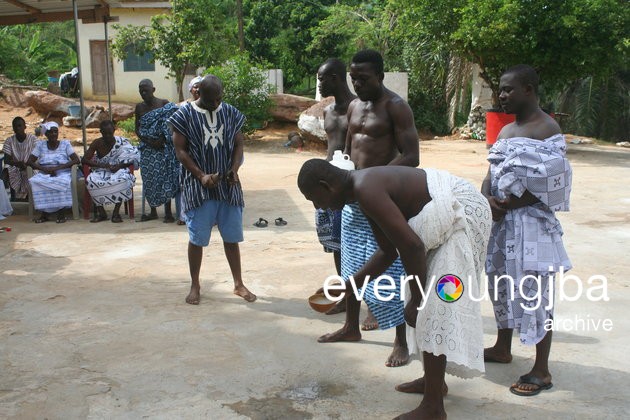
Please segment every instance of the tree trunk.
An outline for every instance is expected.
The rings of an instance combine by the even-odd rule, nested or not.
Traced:
[[[242,0],[238,0],[236,1],[237,5],[237,10],[238,30],[239,48],[241,52],[245,50],[244,34],[243,27],[243,7]]]
[[[183,91],[183,86],[182,86],[185,75],[185,73],[187,65],[183,65],[182,68],[175,72],[176,74],[176,82],[178,97],[178,101],[181,102],[184,100]]]
[[[485,81],[492,92],[492,100],[494,109],[501,109],[499,98],[499,86],[493,82],[493,81],[489,76],[480,64],[480,71],[479,76]]]

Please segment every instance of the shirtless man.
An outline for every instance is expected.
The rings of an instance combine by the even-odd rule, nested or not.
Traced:
[[[135,132],[141,142],[139,146],[141,153],[141,170],[144,195],[149,203],[151,209],[149,215],[143,214],[140,221],[147,221],[157,219],[157,206],[164,204],[165,215],[164,222],[171,223],[175,221],[171,209],[171,200],[179,188],[178,176],[179,164],[176,159],[172,142],[170,130],[166,125],[167,118],[178,109],[166,99],[161,99],[154,96],[155,88],[151,80],[144,79],[139,82],[139,93],[144,101],[137,104],[135,110]]]
[[[344,149],[348,127],[347,112],[349,104],[356,98],[349,89],[346,79],[346,72],[345,65],[340,59],[332,58],[323,63],[318,70],[319,89],[322,97],[334,96],[335,102],[326,107],[323,112],[324,118],[324,128],[328,137],[327,160],[331,160],[335,151]],[[326,253],[332,252],[334,259],[337,275],[341,275],[341,210],[316,209],[316,227],[319,239]],[[336,306],[329,310],[327,314],[336,314],[345,311],[345,301],[340,301]]]
[[[427,388],[420,405],[414,410],[399,417],[405,419],[446,419],[443,401],[445,372],[465,377],[479,376],[484,372],[483,349],[483,333],[480,303],[471,299],[479,290],[490,226],[490,210],[487,200],[472,184],[445,171],[394,166],[384,166],[346,172],[320,159],[312,159],[304,163],[298,176],[298,187],[305,197],[317,208],[339,209],[350,203],[356,203],[368,218],[378,245],[372,256],[356,273],[355,279],[358,287],[372,283],[400,256],[408,275],[415,276],[409,283],[404,312],[414,347],[421,353]],[[466,286],[471,288],[469,293],[463,293],[453,301],[447,302],[440,297],[433,284],[435,279],[453,272],[462,279],[470,279]],[[359,304],[351,288],[346,288],[347,314],[358,313]],[[338,338],[350,340],[360,336],[356,317],[349,333],[337,332]],[[390,299],[401,299],[391,294]]]
[[[527,65],[518,65],[507,70],[500,78],[500,102],[505,112],[515,114],[516,120],[502,129],[495,144],[489,153],[490,168],[482,186],[482,192],[487,198],[492,211],[493,223],[486,265],[490,295],[493,301],[498,333],[495,345],[485,350],[485,362],[511,363],[511,342],[514,329],[518,330],[521,343],[536,347],[536,356],[533,368],[509,387],[511,392],[520,396],[533,396],[552,387],[548,362],[553,331],[546,329],[547,322],[553,318],[553,305],[549,304],[550,295],[549,282],[557,271],[571,269],[571,263],[562,242],[562,229],[555,215],[555,211],[568,211],[572,172],[566,156],[566,144],[558,123],[540,108],[538,101],[538,76],[533,68]],[[524,296],[522,290],[531,292],[537,290],[538,307],[533,307],[531,295]],[[513,291],[509,289],[509,282],[494,280],[507,275],[514,281]]]
[[[348,107],[348,130],[345,147],[345,153],[349,154],[357,169],[362,169],[376,166],[395,165],[416,167],[419,163],[419,144],[412,111],[407,103],[398,95],[386,88],[383,84],[384,75],[382,57],[378,52],[371,50],[362,50],[355,55],[350,66],[350,75],[354,89],[358,97]],[[364,256],[373,254],[378,248],[368,221],[356,202],[344,206],[342,220],[342,235],[341,270],[343,279],[356,274],[366,262]],[[370,283],[364,297],[378,324],[381,329],[396,327],[396,337],[393,350],[386,362],[386,366],[395,367],[408,364],[409,356],[405,333],[404,308],[399,298],[385,303],[377,299]],[[354,295],[347,296],[345,325],[340,330],[320,337],[318,342],[359,341],[361,337],[359,322],[360,303]],[[399,283],[400,276],[405,272],[398,258],[386,273]],[[369,329],[369,320],[363,323]]]

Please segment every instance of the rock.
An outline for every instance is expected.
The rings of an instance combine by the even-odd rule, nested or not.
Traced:
[[[44,91],[26,91],[23,95],[25,99],[25,106],[30,106],[37,112],[50,118],[53,117],[61,118],[70,115],[69,106],[75,105],[79,105],[79,100],[75,98],[67,98]],[[112,104],[112,113],[114,121],[118,121],[125,120],[133,116],[135,110],[134,106],[125,104]],[[91,122],[86,121],[88,127],[98,127],[103,118],[102,114],[107,114],[104,107],[100,105],[84,105],[87,120],[97,110],[102,112],[95,114]]]
[[[308,141],[322,142],[327,143],[327,136],[324,127],[323,111],[326,107],[334,102],[334,97],[328,97],[313,105],[306,110],[300,115],[297,123],[301,136]]]
[[[133,105],[119,104],[112,104],[112,115],[114,121],[120,121],[125,120],[134,116],[135,109]]]
[[[109,114],[104,108],[97,106],[86,118],[86,127],[91,128],[95,128],[99,127],[101,122],[109,119]]]
[[[327,143],[327,136],[324,130],[323,119],[308,115],[300,115],[297,125],[301,135],[306,141],[315,142],[322,142]]]
[[[69,115],[69,106],[78,104],[77,100],[67,98],[44,91],[28,91],[24,94],[26,99],[27,105],[32,107],[38,113],[52,117],[63,117]]]
[[[67,117],[63,117],[62,122],[63,125],[67,127],[80,127],[82,122],[80,117],[66,116]]]
[[[622,142],[617,142],[616,145],[622,147],[630,147],[630,142],[626,141]]]
[[[17,86],[3,86],[0,90],[0,97],[4,98],[7,103],[8,104],[15,107],[28,107],[25,93],[32,88],[29,88]]]
[[[313,99],[289,94],[272,94],[270,97],[274,104],[270,111],[272,118],[279,121],[292,122],[297,122],[301,113],[318,102]]]

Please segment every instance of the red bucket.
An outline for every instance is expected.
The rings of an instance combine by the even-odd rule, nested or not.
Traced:
[[[515,114],[507,114],[502,112],[486,111],[486,144],[488,148],[492,146],[496,141],[498,135],[502,128],[506,125],[510,123],[515,121]]]

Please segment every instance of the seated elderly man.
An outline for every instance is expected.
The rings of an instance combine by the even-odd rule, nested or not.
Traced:
[[[104,206],[108,204],[115,204],[111,220],[114,224],[122,222],[119,211],[122,203],[132,198],[132,193],[136,178],[129,169],[130,164],[137,165],[140,157],[138,149],[134,146],[124,137],[114,136],[115,126],[113,122],[108,119],[100,123],[100,130],[102,137],[93,141],[82,160],[84,164],[92,167],[92,172],[86,177],[86,186],[97,208],[97,215],[90,221],[94,223],[103,221],[108,219]]]
[[[425,376],[411,383],[417,392],[424,392],[424,398],[418,407],[399,418],[446,418],[443,402],[446,386],[444,380],[445,372],[465,378],[477,376],[484,372],[482,322],[479,302],[471,298],[479,296],[479,286],[482,275],[491,222],[490,207],[486,199],[472,184],[445,171],[397,166],[385,166],[345,172],[322,159],[311,159],[304,164],[298,176],[298,185],[305,198],[313,202],[316,208],[339,210],[347,203],[356,202],[367,217],[379,247],[367,262],[353,276],[357,287],[363,287],[370,281],[391,288],[393,281],[383,282],[381,276],[399,255],[408,277],[400,283],[406,283],[405,295],[405,319],[408,324],[407,336],[411,352],[421,351]],[[346,323],[342,329],[334,333],[338,341],[359,341],[361,337],[359,326],[360,299],[350,290],[346,290]],[[393,294],[388,295],[382,286],[382,298],[389,299]]]
[[[29,179],[33,196],[34,207],[41,212],[40,217],[34,221],[40,223],[48,221],[48,215],[56,212],[56,223],[62,223],[66,221],[64,209],[72,206],[71,176],[71,166],[81,163],[69,140],[58,140],[59,131],[57,122],[48,122],[41,125],[42,133],[47,137],[47,141],[38,141],[27,163],[39,172]]]

